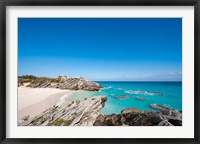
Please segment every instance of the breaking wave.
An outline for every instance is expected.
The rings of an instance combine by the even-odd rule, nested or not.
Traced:
[[[125,93],[130,94],[139,94],[148,95],[152,95],[161,96],[165,94],[158,92],[154,92],[139,90],[128,90],[126,91],[125,92]]]

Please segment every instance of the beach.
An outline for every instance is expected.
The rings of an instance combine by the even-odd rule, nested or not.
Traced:
[[[65,99],[70,96],[73,92],[74,91],[68,90],[63,90],[52,88],[30,88],[22,86],[23,87],[18,87],[18,121],[22,119],[24,117],[30,115],[28,116],[33,117],[41,113],[45,110],[53,106],[53,105],[57,105],[58,103],[62,103],[62,100]]]
[[[182,82],[127,82],[123,81],[117,82],[103,81],[94,82],[86,80],[82,77],[76,78],[70,78],[63,76],[65,77],[60,77],[59,81],[54,78],[50,83],[48,78],[36,78],[30,83],[23,83],[21,78],[18,89],[18,126],[182,126],[182,104],[181,102],[182,96],[181,90],[182,88]]]

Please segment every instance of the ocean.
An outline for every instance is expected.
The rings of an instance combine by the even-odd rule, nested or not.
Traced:
[[[101,113],[104,114],[114,114],[112,113],[119,114],[123,109],[130,108],[137,108],[141,110],[150,110],[157,111],[150,107],[150,104],[158,104],[166,106],[170,108],[178,110],[182,110],[182,82],[104,82],[100,82],[98,81],[99,84],[103,85],[104,88],[100,89],[101,90],[97,92],[85,91],[80,90],[73,93],[66,101],[68,102],[79,99],[79,100],[83,100],[85,98],[90,98],[94,96],[105,96],[109,97],[105,104],[104,108],[102,108]]]

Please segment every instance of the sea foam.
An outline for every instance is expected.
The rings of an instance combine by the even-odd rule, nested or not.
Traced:
[[[152,95],[161,96],[165,94],[158,92],[153,92],[141,90],[126,90],[125,93],[130,94],[139,94],[148,95]]]

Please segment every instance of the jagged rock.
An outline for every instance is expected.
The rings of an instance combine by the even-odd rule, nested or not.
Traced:
[[[171,109],[168,108],[168,107],[161,105],[151,104],[150,107],[160,111],[162,114],[167,115],[171,115]]]
[[[78,78],[71,78],[67,79],[61,83],[59,83],[58,88],[63,89],[77,90],[78,90],[78,84],[77,84],[79,80]]]
[[[126,120],[125,120],[124,124],[131,126],[153,126],[158,125],[159,122],[163,120],[163,117],[158,113],[152,112],[146,111],[148,112],[143,112],[137,113],[133,112],[125,114],[121,114],[123,115],[123,118],[124,116]]]
[[[159,110],[162,114],[166,116],[167,119],[177,119],[182,121],[182,113],[181,113],[178,111],[177,110],[173,110],[165,106],[161,105],[151,104],[150,107],[155,108],[153,109]]]
[[[129,109],[125,109],[121,111],[122,114],[133,113],[141,113],[141,111],[139,109],[135,108],[127,108]]]
[[[116,114],[108,115],[100,115],[97,119],[94,124],[96,126],[112,126],[110,125],[116,126],[120,126],[124,125],[129,126],[154,126],[159,124],[159,122],[163,120],[163,118],[159,113],[149,112],[150,111],[143,112],[135,108],[129,108],[131,109],[126,109],[121,112],[121,114],[115,115]]]
[[[64,76],[60,76],[60,83],[63,83],[69,78],[71,77]]]
[[[48,87],[51,83],[50,81],[47,81],[45,82],[41,84],[40,84],[39,88],[44,88]]]
[[[121,113],[117,115],[116,114],[108,115],[99,115],[94,124],[96,126],[139,126],[181,126],[182,124],[182,114],[179,112],[175,110],[172,110],[164,106],[160,106],[154,105],[153,107],[157,108],[158,109],[163,112],[154,112],[150,110],[146,111],[142,111],[136,108],[129,108],[121,111]],[[167,110],[171,112],[164,112],[162,111]]]
[[[83,78],[79,78],[78,85],[78,89],[88,90],[93,91],[97,91],[101,88],[102,88],[104,87],[99,84],[98,83],[86,80]]]
[[[78,90],[82,90],[97,91],[101,88],[103,88],[103,86],[95,82],[90,81],[85,79],[82,77],[75,78],[64,76],[59,76],[59,77],[54,79],[48,78],[35,78],[28,86],[28,87],[35,88],[57,88],[61,89]],[[21,80],[19,77],[19,80],[18,85],[21,86]]]
[[[106,116],[102,115],[99,115],[97,119],[94,124],[94,126],[121,126],[122,125],[121,118],[121,117],[115,114],[110,114],[112,115],[104,115]]]
[[[166,120],[161,121],[158,125],[159,126],[173,126],[171,123]]]
[[[106,96],[103,96],[99,97],[93,97],[93,98],[81,101],[81,103],[78,99],[77,101],[62,107],[56,106],[53,107],[46,110],[42,113],[35,117],[27,119],[26,121],[21,122],[17,123],[21,126],[92,126],[98,116],[99,116],[101,108],[105,107],[104,106],[104,104],[107,99],[107,97]]]
[[[175,126],[182,126],[182,120],[174,119],[169,119],[168,122]]]
[[[35,88],[36,88],[40,87],[41,83],[39,82],[35,82],[37,83],[32,83],[28,85],[28,87]]]
[[[101,88],[103,87],[103,86],[95,82],[90,81],[83,78],[84,77],[80,77],[78,78],[66,78],[64,82],[63,80],[62,83],[59,83],[58,88],[63,89],[78,90],[86,90],[93,91],[97,91]]]
[[[48,87],[49,88],[58,88],[58,83],[53,82],[52,81]]]

